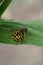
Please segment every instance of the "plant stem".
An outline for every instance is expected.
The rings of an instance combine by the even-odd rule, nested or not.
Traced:
[[[9,4],[12,0],[4,0],[2,4],[0,6],[0,19],[2,15],[5,10],[8,6]]]

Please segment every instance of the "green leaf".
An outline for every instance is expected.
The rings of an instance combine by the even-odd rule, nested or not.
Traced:
[[[9,4],[12,0],[0,0],[0,18],[1,16],[5,10],[7,8]]]
[[[0,0],[0,4],[2,1],[4,0]]]
[[[34,20],[26,22],[22,23],[24,22],[17,22],[12,20],[8,20],[0,19],[0,41],[1,43],[10,44],[24,44],[35,45],[43,47],[43,20]],[[22,28],[23,28],[26,27],[27,29],[27,34],[25,34],[24,39],[21,41],[15,41],[12,36],[12,34],[13,32]]]

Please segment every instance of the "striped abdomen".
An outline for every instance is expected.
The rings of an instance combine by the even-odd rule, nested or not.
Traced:
[[[14,40],[18,40],[23,39],[24,35],[24,32],[22,30],[18,30],[20,31],[15,31],[17,32],[13,33],[13,36]]]
[[[22,28],[22,29],[17,31],[13,33],[13,39],[16,40],[20,40],[24,38],[24,34],[28,33],[27,32],[27,28]]]

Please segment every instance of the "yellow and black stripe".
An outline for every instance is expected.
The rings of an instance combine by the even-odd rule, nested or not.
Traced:
[[[25,28],[21,29],[13,33],[13,36],[14,40],[17,40],[15,41],[20,40],[24,38],[24,33],[28,32],[27,31],[26,27],[25,29],[23,29]]]

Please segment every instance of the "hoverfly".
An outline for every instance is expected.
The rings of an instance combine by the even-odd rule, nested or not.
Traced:
[[[23,28],[14,32],[13,35],[13,39],[16,41],[21,40],[25,37],[24,36],[27,32],[27,28],[25,28],[27,27]]]

